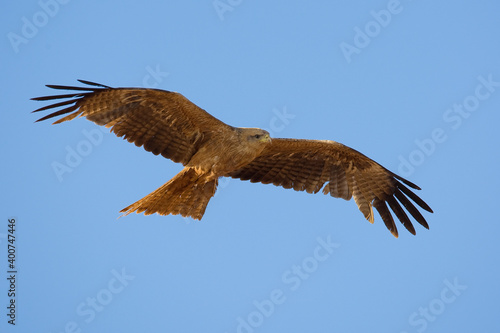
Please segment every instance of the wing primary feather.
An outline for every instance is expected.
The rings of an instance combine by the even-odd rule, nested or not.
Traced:
[[[414,235],[416,234],[415,230],[412,224],[407,215],[404,211],[403,209],[393,196],[389,196],[386,200],[392,210],[396,215],[398,218],[408,231]]]
[[[31,98],[31,100],[41,101],[57,99],[68,98],[82,97],[86,95],[86,93],[74,93],[72,94],[56,95],[37,97]]]
[[[418,210],[404,194],[398,189],[397,188],[394,194],[396,197],[403,205],[406,209],[415,219],[415,220],[427,229],[429,229],[429,226],[425,219]]]
[[[388,230],[397,238],[398,238],[398,232],[393,218],[385,202],[376,198],[373,202],[373,207],[375,207],[385,224]]]
[[[66,86],[58,85],[45,85],[48,87],[54,89],[63,90],[67,90],[86,91],[96,91],[100,89],[85,87]]]
[[[101,84],[85,80],[79,79],[78,80],[78,81],[84,84],[91,85],[91,86],[95,86],[108,89],[111,88],[111,87]]]
[[[35,121],[35,122],[39,122],[48,119],[64,114],[69,113],[77,109],[78,107],[78,105],[73,105],[73,106],[63,109],[45,116]]]
[[[423,200],[410,190],[402,184],[398,182],[397,183],[397,188],[399,189],[405,194],[422,208],[427,211],[431,213],[433,213],[433,211]]]
[[[49,105],[38,109],[31,112],[37,112],[53,108],[55,108],[66,105],[71,104],[77,102],[77,100],[69,100],[65,101]]]
[[[401,181],[405,184],[412,188],[417,190],[421,190],[421,188],[415,184],[402,177],[398,175],[393,173],[386,169],[388,171],[397,179]]]

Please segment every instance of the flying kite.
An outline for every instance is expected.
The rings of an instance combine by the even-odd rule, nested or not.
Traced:
[[[403,207],[425,228],[429,228],[425,219],[410,199],[423,209],[432,213],[432,209],[407,187],[420,190],[415,184],[395,174],[359,152],[335,141],[273,138],[263,129],[233,127],[222,122],[194,104],[179,93],[155,89],[133,88],[115,88],[79,79],[86,87],[46,85],[50,88],[74,91],[69,94],[32,98],[41,101],[62,99],[63,101],[40,108],[32,112],[37,112],[60,107],[64,107],[41,118],[36,122],[64,115],[55,124],[81,117],[108,128],[117,135],[145,150],[183,164],[184,169],[169,181],[150,194],[120,211],[126,215],[134,212],[148,214],[157,213],[161,215],[176,214],[201,220],[209,201],[215,195],[219,177],[229,177],[258,182],[314,193],[321,191],[334,197],[349,200],[353,197],[359,209],[370,223],[374,221],[373,206],[377,210],[389,231],[398,238],[398,232],[389,207],[409,232],[415,235],[415,230]]]

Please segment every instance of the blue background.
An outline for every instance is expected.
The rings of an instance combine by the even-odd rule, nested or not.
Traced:
[[[498,190],[500,79],[499,3],[495,1],[305,1],[65,1],[28,1],[4,3],[0,12],[2,73],[0,125],[2,152],[0,248],[1,277],[0,288],[0,331],[22,332],[394,332],[492,332],[500,330],[498,299],[500,295]],[[223,179],[201,222],[176,216],[132,215],[117,220],[119,210],[156,189],[180,171],[182,166],[144,151],[81,118],[55,127],[48,122],[34,123],[38,116],[29,112],[46,104],[28,99],[53,93],[45,84],[75,85],[80,78],[114,86],[155,87],[179,92],[229,125],[268,128],[273,136],[336,140],[356,149],[423,188],[418,194],[436,211],[425,215],[431,230],[416,225],[417,235],[412,237],[399,223],[399,240],[388,232],[377,213],[373,226],[366,221],[354,202],[235,180]],[[17,218],[17,327],[7,324],[7,218]],[[71,170],[58,175],[53,169],[57,162]]]

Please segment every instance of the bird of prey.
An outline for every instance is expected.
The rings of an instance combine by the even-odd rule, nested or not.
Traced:
[[[63,101],[40,108],[36,112],[61,107],[58,111],[49,114],[36,121],[62,116],[55,124],[81,117],[108,128],[118,136],[143,147],[145,150],[183,164],[184,169],[169,181],[150,194],[120,211],[126,215],[133,212],[148,214],[157,213],[161,215],[176,214],[201,220],[209,201],[215,195],[219,177],[229,177],[276,185],[284,188],[311,193],[323,192],[337,198],[348,200],[352,197],[365,218],[373,224],[374,218],[372,206],[377,210],[389,231],[398,238],[398,232],[389,207],[409,232],[415,235],[415,230],[403,206],[419,224],[428,229],[428,224],[411,200],[423,209],[432,213],[431,208],[407,187],[420,190],[415,184],[395,174],[359,152],[335,141],[273,138],[263,129],[233,127],[222,122],[194,104],[179,93],[156,89],[132,88],[115,88],[83,80],[78,80],[87,87],[46,85],[50,88],[73,91],[68,94],[32,98],[38,101],[59,100]]]

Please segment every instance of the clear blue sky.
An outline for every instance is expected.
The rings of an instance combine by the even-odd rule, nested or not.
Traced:
[[[5,332],[371,332],[499,332],[498,316],[500,291],[498,194],[500,79],[499,3],[494,1],[317,1],[103,1],[31,0],[4,3],[1,18],[2,88],[0,122],[2,138],[0,252],[0,331]],[[418,194],[436,211],[425,215],[431,230],[416,225],[417,235],[413,237],[399,224],[399,240],[390,235],[378,215],[371,226],[352,202],[236,180],[222,181],[201,222],[174,216],[131,215],[117,220],[119,210],[156,189],[180,171],[182,166],[144,151],[83,119],[52,126],[29,112],[45,104],[28,99],[53,93],[44,84],[76,84],[78,78],[115,86],[154,87],[178,92],[230,125],[267,128],[273,136],[334,140],[355,148],[423,188]],[[7,218],[16,217],[16,328],[8,324]],[[66,165],[65,173],[55,172],[54,165]]]

